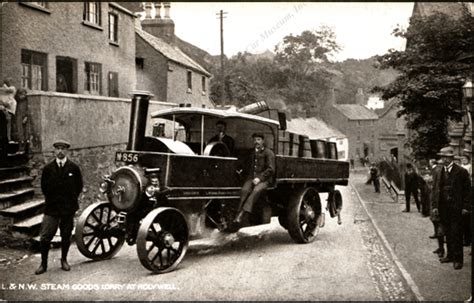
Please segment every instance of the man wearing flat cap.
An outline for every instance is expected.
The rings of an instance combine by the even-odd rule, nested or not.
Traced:
[[[454,151],[452,147],[448,146],[441,149],[438,154],[443,160],[445,166],[440,178],[439,187],[438,198],[433,200],[433,215],[439,215],[441,223],[445,230],[447,245],[447,253],[446,257],[440,259],[441,263],[453,262],[454,269],[458,270],[462,268],[463,264],[463,250],[462,239],[463,235],[462,228],[462,215],[468,212],[469,204],[470,179],[467,171],[454,162]]]
[[[68,154],[70,145],[67,141],[59,140],[53,144],[54,149],[55,159],[44,167],[41,178],[41,185],[42,191],[45,197],[45,209],[40,231],[40,241],[41,263],[35,274],[41,274],[47,271],[48,255],[51,242],[59,226],[61,238],[61,268],[66,271],[70,270],[67,258],[74,222],[74,215],[78,208],[78,198],[83,186],[82,177],[80,169],[77,165],[68,159]]]
[[[235,220],[236,224],[240,224],[245,213],[251,213],[254,205],[258,200],[260,196],[272,183],[275,170],[275,157],[273,152],[264,146],[264,137],[263,133],[255,133],[252,135],[255,147],[252,156],[252,169],[248,179],[244,184],[241,190],[239,212]]]

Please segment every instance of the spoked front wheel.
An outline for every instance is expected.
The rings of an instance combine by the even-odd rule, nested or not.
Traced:
[[[188,244],[188,226],[184,216],[180,211],[174,208],[157,208],[149,213],[143,220],[139,228],[137,239],[137,254],[142,265],[146,268],[156,273],[165,273],[174,270],[183,258],[187,250]]]
[[[88,258],[95,260],[104,260],[112,257],[119,251],[123,244],[125,239],[125,233],[118,226],[116,219],[117,214],[109,202],[99,202],[91,205],[85,209],[79,218],[76,228],[76,240],[79,251]]]
[[[312,242],[319,232],[320,227],[319,225],[321,218],[322,211],[321,210],[321,204],[318,192],[315,188],[309,187],[302,189],[297,193],[290,202],[288,206],[288,215],[287,219],[288,227],[288,231],[293,240],[298,243],[305,243]]]

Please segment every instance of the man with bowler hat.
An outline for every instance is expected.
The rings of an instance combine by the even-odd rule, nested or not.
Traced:
[[[70,271],[70,267],[67,261],[67,256],[70,245],[70,241],[74,223],[73,221],[75,212],[78,210],[78,197],[82,191],[83,185],[82,177],[80,169],[77,165],[68,159],[70,143],[63,140],[58,140],[53,145],[54,149],[55,159],[44,167],[41,178],[41,185],[42,191],[45,197],[45,209],[40,231],[40,241],[41,263],[35,274],[39,275],[47,271],[48,255],[51,242],[59,226],[61,238],[61,268],[66,271]]]
[[[453,262],[454,269],[458,270],[463,267],[463,250],[462,239],[463,235],[462,228],[462,215],[468,213],[470,184],[469,174],[465,169],[454,163],[454,151],[452,147],[448,146],[441,149],[438,154],[442,157],[445,167],[442,173],[440,184],[439,199],[434,201],[433,215],[437,215],[439,212],[440,219],[445,230],[447,243],[447,256],[439,260],[442,263]]]
[[[235,220],[236,224],[240,224],[245,213],[251,213],[254,205],[258,200],[261,195],[272,183],[275,170],[275,157],[272,151],[264,145],[264,133],[254,133],[252,136],[254,140],[254,148],[252,156],[252,169],[248,179],[244,184],[241,190],[239,212]]]

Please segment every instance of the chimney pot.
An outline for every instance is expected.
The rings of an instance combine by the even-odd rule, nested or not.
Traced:
[[[150,2],[146,2],[145,5],[145,19],[151,19],[151,17],[152,3]]]
[[[164,15],[165,13],[164,17],[165,19],[169,19],[170,17],[170,6],[171,6],[170,2],[165,2],[163,3],[164,11]]]
[[[162,6],[160,2],[156,2],[154,3],[155,11],[155,19],[160,19],[161,17],[161,8]]]

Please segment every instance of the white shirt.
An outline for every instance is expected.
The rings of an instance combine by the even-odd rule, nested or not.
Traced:
[[[61,160],[57,158],[56,157],[56,162],[59,168],[60,167],[64,167],[65,164],[67,160],[67,157],[65,157],[65,158]]]
[[[452,168],[454,164],[454,162],[450,162],[446,168],[446,170],[449,174],[450,173]]]

